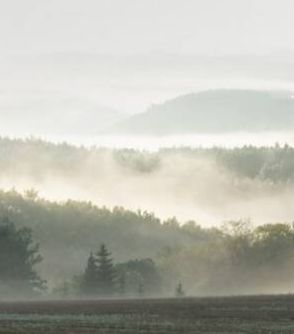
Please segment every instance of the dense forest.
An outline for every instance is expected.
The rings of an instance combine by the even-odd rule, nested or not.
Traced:
[[[0,215],[8,218],[19,226],[31,228],[37,241],[42,245],[42,253],[45,259],[41,268],[45,275],[54,280],[72,275],[81,270],[81,262],[86,259],[90,251],[97,249],[101,243],[105,243],[110,247],[115,257],[119,262],[131,259],[154,257],[162,249],[192,244],[198,240],[214,239],[214,233],[204,230],[190,222],[180,227],[175,218],[163,222],[151,213],[145,212],[134,212],[117,207],[111,210],[104,207],[100,208],[89,202],[68,201],[64,203],[52,202],[37,198],[33,191],[29,191],[23,196],[13,191],[0,193]]]
[[[291,146],[260,147],[195,149],[187,148],[162,149],[156,152],[77,147],[66,144],[54,144],[35,139],[17,140],[2,138],[0,144],[0,216],[5,228],[26,237],[22,247],[33,247],[32,267],[26,269],[27,275],[40,285],[47,287],[46,294],[68,296],[80,295],[89,290],[84,283],[89,264],[93,264],[90,277],[98,277],[101,248],[104,244],[113,270],[107,277],[114,275],[112,286],[114,292],[134,296],[145,293],[146,296],[179,294],[195,295],[245,293],[284,292],[293,291],[294,273],[294,233],[291,206],[294,190],[294,150]],[[212,216],[211,224],[207,224],[196,208],[200,208],[207,214],[221,208],[227,215]],[[6,290],[5,275],[0,277],[2,290]],[[257,211],[262,219],[251,219]],[[2,251],[5,255],[11,245],[9,240],[7,248]],[[7,266],[7,257],[3,256],[2,260]],[[101,289],[94,284],[96,291]]]
[[[14,191],[0,193],[0,213],[4,226],[8,221],[13,223],[16,229],[31,231],[29,242],[40,246],[31,248],[42,255],[43,261],[37,255],[37,261],[32,261],[37,271],[31,272],[38,275],[40,282],[47,281],[47,294],[54,296],[75,297],[89,294],[88,285],[83,285],[90,269],[95,278],[95,263],[101,263],[101,257],[106,256],[106,267],[110,265],[111,271],[106,278],[115,275],[111,280],[112,294],[124,294],[128,296],[156,296],[160,295],[173,296],[176,289],[189,295],[205,295],[278,292],[293,292],[294,272],[294,228],[292,224],[268,224],[255,227],[248,221],[229,222],[218,228],[204,228],[192,221],[180,224],[175,218],[163,221],[148,212],[134,212],[121,208],[107,209],[98,207],[88,202],[80,202],[68,201],[64,203],[51,202],[40,198],[33,191],[29,191],[23,196]],[[12,256],[7,249],[2,251],[2,262],[13,264]],[[98,293],[91,292],[91,297],[102,296]]]

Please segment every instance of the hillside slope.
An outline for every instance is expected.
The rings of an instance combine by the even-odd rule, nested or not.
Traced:
[[[152,106],[151,108],[144,113],[132,116],[116,125],[111,131],[119,133],[154,135],[177,134],[206,133],[232,132],[239,131],[279,131],[294,128],[294,102],[290,92],[276,92],[241,90],[213,90],[182,96],[168,101],[162,104]]]

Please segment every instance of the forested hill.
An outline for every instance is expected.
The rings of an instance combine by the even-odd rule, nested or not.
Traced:
[[[163,222],[152,214],[145,212],[134,212],[120,208],[108,209],[103,207],[99,208],[89,202],[68,201],[63,203],[51,202],[38,198],[33,191],[29,191],[23,196],[14,191],[4,192],[0,190],[0,217],[8,218],[18,226],[24,226],[32,229],[34,238],[41,246],[41,252],[44,258],[41,268],[43,276],[50,280],[70,278],[84,270],[84,264],[90,252],[98,249],[100,244],[106,243],[112,251],[116,262],[130,259],[154,257],[166,248],[176,248],[184,245],[188,246],[198,242],[203,242],[211,240],[220,233],[213,229],[209,230],[203,229],[191,221],[180,227],[175,218]]]
[[[193,163],[205,160],[213,161],[216,167],[240,178],[246,178],[277,183],[294,182],[294,148],[289,145],[269,147],[261,147],[245,146],[241,148],[228,149],[220,148],[178,148],[162,149],[157,152],[140,151],[129,149],[112,149],[76,147],[65,143],[61,144],[54,144],[34,139],[28,140],[0,138],[0,182],[4,180],[4,185],[18,186],[17,181],[31,180],[28,182],[21,182],[22,187],[31,188],[30,184],[40,184],[50,177],[58,177],[60,181],[65,180],[84,185],[86,180],[93,181],[93,177],[97,182],[107,174],[113,182],[120,182],[120,176],[127,180],[155,174],[161,170],[165,171],[173,161],[177,162],[173,170],[181,172],[181,166],[188,162],[193,170],[196,168]]]
[[[260,293],[292,291],[294,274],[293,267],[293,252],[294,229],[293,224],[268,224],[254,228],[247,222],[243,221],[227,223],[221,228],[204,229],[191,221],[180,226],[175,219],[161,221],[152,214],[145,212],[134,212],[119,208],[111,210],[100,208],[90,203],[69,201],[62,203],[51,202],[38,198],[34,192],[28,192],[23,196],[13,191],[0,193],[0,216],[15,223],[17,229],[24,226],[32,229],[34,240],[40,243],[40,251],[43,256],[43,261],[40,266],[41,276],[47,280],[50,287],[57,285],[65,280],[72,281],[74,276],[83,274],[90,251],[96,252],[102,243],[107,244],[112,253],[115,262],[153,258],[163,283],[162,289],[171,295],[177,282],[182,281],[189,294],[208,295],[239,293]],[[264,282],[264,277],[268,278],[266,286]]]
[[[70,278],[83,272],[90,252],[95,252],[103,242],[112,252],[115,262],[150,258],[154,259],[167,280],[172,278],[171,291],[179,280],[193,291],[202,292],[205,286],[207,293],[225,291],[231,293],[234,286],[238,292],[283,291],[293,284],[294,273],[292,269],[294,230],[292,225],[281,224],[264,226],[252,231],[245,226],[245,238],[237,233],[237,239],[230,239],[226,231],[220,228],[222,222],[250,217],[256,223],[292,222],[293,218],[294,149],[290,146],[265,148],[246,147],[229,150],[219,148],[209,149],[168,149],[153,153],[130,150],[116,150],[76,147],[65,144],[56,145],[35,140],[17,140],[1,139],[0,144],[0,188],[15,188],[25,195],[20,195],[16,190],[0,191],[0,218],[7,217],[18,226],[25,226],[32,229],[34,240],[40,243],[40,251],[44,259],[40,265],[41,275],[51,283]],[[212,225],[219,228],[202,228],[190,219],[205,226],[201,216],[202,212],[213,215]],[[162,209],[167,211],[160,217],[184,216],[188,218],[179,218],[181,225],[175,219],[157,218]],[[220,212],[230,218],[218,220],[214,217]],[[264,286],[263,278],[271,276],[271,285]],[[34,190],[22,191],[34,187],[40,191],[40,196]],[[254,219],[256,213],[264,215],[261,219]],[[174,212],[175,207],[179,214]]]
[[[181,96],[175,99],[169,100],[162,104],[154,105],[144,113],[135,115],[117,124],[111,131],[118,133],[152,135],[164,135],[200,133],[212,133],[246,131],[252,132],[261,131],[280,131],[294,128],[294,101],[290,92],[279,92],[244,90],[213,90]]]

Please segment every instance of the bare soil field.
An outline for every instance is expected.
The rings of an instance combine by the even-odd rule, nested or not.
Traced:
[[[187,333],[232,333],[237,334],[241,333],[294,334],[294,296],[257,296],[243,297],[209,298],[161,299],[129,300],[76,301],[0,302],[0,334],[9,334],[23,333],[30,334],[78,334],[101,333],[122,334],[153,333],[157,334],[176,333],[180,334]]]

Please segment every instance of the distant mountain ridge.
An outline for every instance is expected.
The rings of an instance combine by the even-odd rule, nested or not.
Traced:
[[[130,117],[116,124],[111,130],[112,133],[129,134],[158,135],[187,134],[196,133],[214,133],[244,131],[248,132],[263,131],[278,131],[294,129],[294,100],[290,92],[286,91],[267,91],[245,90],[225,90],[213,90],[190,94],[182,96],[169,100],[162,104],[154,105],[145,112]]]

